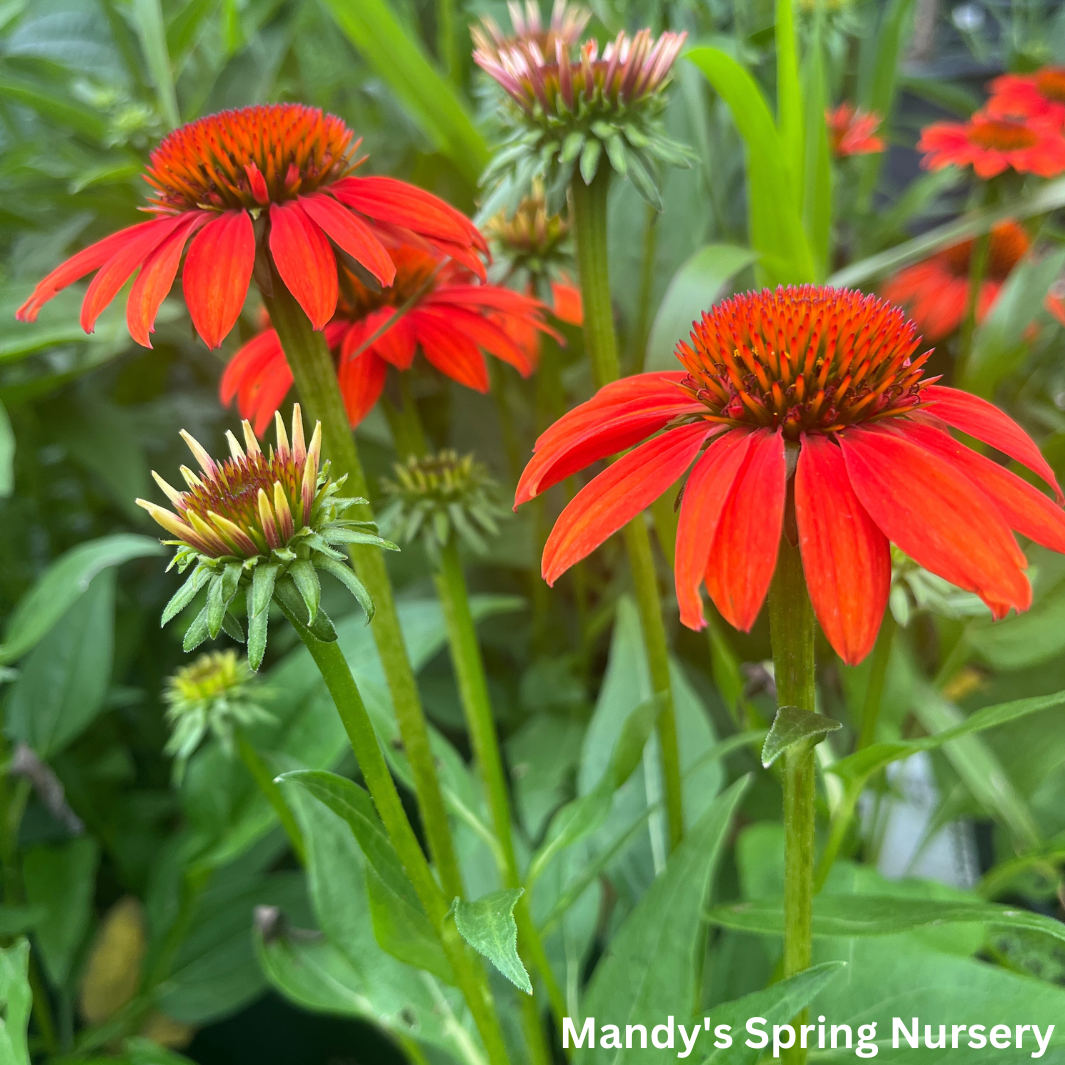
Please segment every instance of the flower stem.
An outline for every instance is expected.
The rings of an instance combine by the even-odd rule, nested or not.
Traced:
[[[285,610],[286,615],[310,653],[333,699],[378,813],[408,877],[429,919],[440,935],[443,948],[493,1065],[507,1065],[507,1054],[482,965],[463,944],[449,915],[449,905],[435,879],[404,809],[359,690],[337,641],[326,644],[316,639],[296,616]]]
[[[301,831],[276,782],[274,774],[242,730],[237,730],[235,737],[240,757],[262,793],[278,817],[294,851],[301,865],[306,865],[306,854]]]
[[[619,378],[619,366],[610,295],[607,232],[607,206],[611,169],[603,162],[590,185],[586,185],[578,172],[572,181],[573,217],[583,304],[585,345],[592,364],[597,386],[601,387]],[[653,687],[662,702],[657,724],[671,848],[675,848],[683,836],[683,810],[679,754],[669,669],[668,650],[649,535],[646,525],[639,516],[625,527],[625,537],[633,578]]]
[[[485,672],[456,541],[454,536],[441,551],[435,579],[447,626],[451,655],[473,749],[485,788],[502,859],[500,872],[507,888],[522,888],[522,883],[514,848],[509,794],[492,711]],[[526,892],[519,899],[514,911],[522,954],[528,956],[539,973],[560,1029],[566,1010],[564,998],[555,980],[531,914],[529,897]],[[546,1046],[534,1045],[543,1041],[543,1032],[536,1017],[536,1029],[530,1041],[543,1062],[550,1059]]]
[[[813,742],[807,741],[790,746],[785,753],[784,775],[785,876],[784,895],[784,977],[790,976],[809,968],[812,958],[812,912],[815,812],[815,759]],[[815,710],[814,653],[815,619],[807,591],[799,548],[791,544],[786,533],[782,538],[769,598],[770,624],[778,707],[793,706],[811,712]],[[789,1052],[791,1065],[803,1065],[807,1053],[797,1046]],[[805,1012],[794,1023],[805,1023]]]
[[[652,205],[647,204],[645,212],[639,295],[637,313],[632,332],[629,363],[633,374],[638,374],[643,372],[651,324],[651,304],[657,246],[659,212]]]
[[[375,547],[354,545],[350,552],[357,571],[374,600],[376,611],[372,631],[392,698],[405,753],[411,766],[423,827],[446,894],[451,898],[464,895],[463,887],[429,739],[429,731],[398,618],[391,582],[381,552]],[[275,278],[274,295],[266,300],[272,321],[280,339],[309,420],[321,420],[324,454],[331,460],[334,474],[346,474],[348,491],[357,496],[368,496],[367,482],[355,446],[331,356],[323,335],[313,330],[305,314],[279,280]],[[371,518],[369,506],[359,508],[361,518]]]
[[[383,408],[392,434],[397,457],[401,462],[412,456],[423,457],[428,450],[425,434],[404,373],[399,373],[401,406],[397,407],[386,395],[383,399]]]

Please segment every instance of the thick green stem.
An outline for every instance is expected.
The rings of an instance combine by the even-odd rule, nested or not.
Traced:
[[[435,580],[445,616],[451,655],[475,758],[482,777],[502,858],[500,872],[508,888],[523,887],[514,848],[509,794],[492,711],[485,672],[457,545],[453,538],[441,552]],[[527,956],[539,973],[560,1029],[566,1011],[564,997],[554,978],[530,910],[528,893],[519,898],[515,910],[521,953]],[[546,1046],[534,1047],[533,1051],[542,1052],[541,1061],[550,1060]],[[542,1042],[543,1034],[536,1016],[534,1037]]]
[[[785,843],[784,938],[783,970],[785,978],[809,968],[812,958],[812,913],[815,828],[815,765],[814,744],[806,741],[786,750],[783,776]],[[778,706],[794,706],[812,713],[815,708],[814,642],[816,623],[806,587],[798,545],[792,546],[786,533],[782,539],[769,598],[770,623]],[[788,1052],[792,1065],[803,1065],[807,1052],[797,1046]],[[795,1024],[805,1023],[805,1012],[795,1019]],[[789,517],[794,512],[789,501]]]
[[[972,248],[969,269],[969,284],[965,314],[962,322],[955,364],[954,381],[960,384],[964,381],[971,367],[972,349],[979,308],[980,293],[990,261],[991,233],[987,232],[977,238]],[[983,208],[991,208],[998,200],[998,186],[996,181],[992,180],[985,183],[983,189]]]
[[[586,185],[578,172],[572,182],[573,219],[583,302],[585,344],[598,388],[618,379],[619,367],[610,295],[607,231],[607,203],[611,170],[604,161],[590,185]],[[625,536],[640,614],[653,688],[662,704],[657,723],[671,850],[683,837],[683,811],[679,755],[668,661],[668,650],[648,529],[640,516],[626,525]]]
[[[236,736],[238,752],[244,764],[278,817],[294,851],[301,865],[306,865],[306,854],[301,831],[276,782],[275,775],[243,732],[238,729]]]
[[[377,548],[355,545],[350,552],[356,569],[374,600],[376,611],[372,631],[392,698],[405,753],[410,764],[424,830],[444,888],[449,898],[465,894],[431,748],[427,723],[399,621],[392,588],[382,553]],[[368,497],[367,483],[355,446],[331,356],[323,335],[312,329],[308,318],[277,278],[273,297],[265,301],[282,344],[309,422],[322,421],[324,455],[331,460],[334,475],[347,474],[347,492]],[[358,517],[371,518],[369,506],[358,508]]]
[[[646,208],[642,251],[640,284],[636,317],[631,338],[629,363],[633,374],[643,373],[651,322],[651,302],[655,273],[659,212],[649,203]]]
[[[435,879],[404,809],[361,695],[337,642],[326,643],[316,640],[296,616],[286,611],[286,615],[310,653],[333,699],[375,806],[403,867],[429,919],[440,935],[444,950],[493,1065],[507,1065],[507,1054],[482,965],[463,944],[449,915],[449,905]]]
[[[407,382],[407,374],[399,373],[401,406],[397,406],[386,396],[382,401],[384,411],[392,433],[397,457],[401,462],[412,456],[422,457],[427,453],[428,447],[423,427]]]
[[[437,0],[436,7],[437,35],[437,48],[438,58],[444,70],[450,79],[457,82],[459,76],[454,21],[454,0]]]

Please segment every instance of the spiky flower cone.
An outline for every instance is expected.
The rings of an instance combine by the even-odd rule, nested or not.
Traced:
[[[242,422],[246,451],[231,433],[227,433],[231,456],[219,463],[188,432],[181,432],[203,472],[180,468],[189,489],[179,492],[153,471],[154,478],[174,507],[173,511],[143,499],[136,500],[174,539],[163,542],[178,547],[172,562],[182,572],[193,565],[192,574],[163,611],[163,625],[191,604],[201,590],[207,589],[206,602],[186,632],[184,646],[187,652],[223,630],[239,642],[245,639],[240,622],[234,614],[240,590],[244,590],[248,632],[248,659],[257,670],[265,652],[269,603],[276,599],[286,612],[302,619],[317,638],[329,641],[337,638],[331,622],[321,609],[318,570],[329,572],[345,585],[371,619],[374,606],[367,591],[350,568],[341,547],[354,543],[397,549],[377,535],[375,524],[342,518],[343,511],[366,500],[339,495],[343,482],[330,480],[327,463],[320,469],[321,427],[316,425],[309,447],[305,441],[299,404],[293,407],[291,442],[279,413],[275,416],[276,444],[265,455],[248,421]]]

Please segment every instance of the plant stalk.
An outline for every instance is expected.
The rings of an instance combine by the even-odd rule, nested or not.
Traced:
[[[597,387],[601,387],[619,378],[619,366],[610,295],[607,229],[607,205],[611,170],[604,162],[589,186],[577,172],[572,181],[572,210],[583,304],[585,345],[592,365]],[[670,677],[668,651],[649,534],[641,516],[626,525],[625,536],[654,692],[660,699],[662,707],[657,723],[671,850],[677,846],[683,836],[683,810],[680,763]]]
[[[390,580],[382,553],[374,547],[352,545],[351,557],[359,576],[375,601],[376,613],[372,631],[388,684],[405,752],[412,771],[423,827],[446,894],[450,899],[465,895],[429,739],[428,727],[402,633]],[[330,351],[322,334],[314,331],[304,312],[275,276],[273,297],[265,298],[271,319],[280,339],[309,421],[321,420],[324,453],[331,461],[334,475],[348,475],[347,489],[352,495],[368,497],[367,483],[349,424]],[[373,516],[367,504],[352,511],[366,521]]]
[[[809,968],[812,958],[812,916],[815,820],[815,765],[814,744],[809,741],[792,746],[786,751],[783,777],[784,799],[785,855],[783,976],[788,977]],[[789,516],[793,519],[793,505],[790,500],[769,599],[770,624],[778,707],[793,706],[814,713],[815,707],[814,640],[816,624],[805,581],[799,548],[788,541]],[[803,1065],[807,1053],[797,1045],[786,1053],[792,1065]],[[794,1022],[795,1026],[806,1022],[805,1011]]]
[[[235,736],[239,755],[257,785],[277,816],[301,865],[306,866],[306,853],[301,831],[276,782],[274,774],[242,730],[237,729]]]
[[[310,653],[332,697],[379,815],[407,875],[429,919],[440,935],[442,945],[484,1044],[492,1065],[507,1065],[507,1053],[482,964],[462,942],[449,915],[449,905],[435,879],[404,809],[361,695],[338,643],[325,643],[316,639],[296,616],[285,610],[286,615]]]
[[[504,767],[493,717],[486,676],[456,540],[453,536],[441,552],[435,579],[445,617],[452,660],[474,753],[482,778],[502,859],[500,871],[507,888],[522,888],[523,884],[514,849],[511,808]],[[532,918],[528,893],[523,893],[514,910],[518,930],[520,953],[527,957],[538,971],[560,1030],[567,1012],[563,995],[554,978],[538,932]],[[537,1016],[532,1050],[545,1062],[551,1058],[546,1046],[535,1046],[536,1040],[543,1041],[543,1032]]]
[[[427,453],[428,447],[423,427],[416,408],[404,373],[399,372],[401,406],[396,406],[386,395],[382,400],[384,412],[392,434],[397,457],[402,462],[412,456],[422,457]]]

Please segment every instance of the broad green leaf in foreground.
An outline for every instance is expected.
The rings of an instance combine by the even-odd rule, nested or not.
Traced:
[[[66,552],[53,562],[32,587],[19,601],[4,627],[4,639],[0,647],[0,663],[12,662],[30,650],[59,620],[67,610],[88,588],[93,578],[101,571],[135,558],[162,555],[165,551],[156,539],[132,534],[116,534],[80,544]]]
[[[498,971],[517,987],[528,994],[532,994],[532,986],[527,973],[517,952],[517,927],[513,915],[513,910],[524,889],[502,889],[472,902],[456,899],[454,909],[455,924],[464,939],[495,966]]]
[[[0,948],[0,1039],[0,1065],[31,1065],[27,1043],[27,1028],[32,1005],[32,995],[28,979],[29,943],[24,937],[9,948]]]
[[[690,827],[682,843],[670,856],[664,872],[660,874],[617,932],[595,970],[583,1006],[584,1015],[609,1017],[612,1024],[640,1023],[653,1024],[695,1000],[695,959],[705,946],[698,932],[704,901],[730,824],[748,783],[744,778],[717,797],[697,823]],[[640,1049],[616,1050],[598,1048],[581,1052],[578,1060],[584,1065],[609,1061],[613,1065],[640,1059]]]

